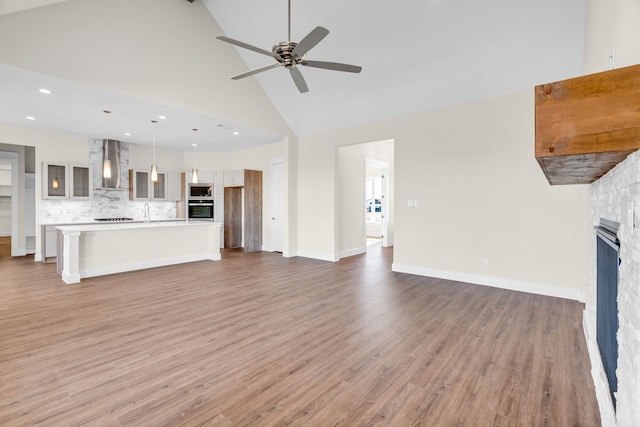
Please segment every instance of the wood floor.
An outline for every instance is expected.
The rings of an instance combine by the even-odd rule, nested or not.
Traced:
[[[9,257],[11,254],[11,237],[9,236],[0,236],[0,257]]]
[[[367,254],[332,263],[300,258],[285,259],[278,254],[224,251],[222,262],[202,262],[82,280],[82,284],[64,285],[55,274],[55,265],[34,263],[32,258],[0,260],[0,426],[93,426],[260,426],[283,425],[326,426],[600,426],[600,422],[581,323],[582,304],[571,301],[390,272],[391,251],[376,247]]]

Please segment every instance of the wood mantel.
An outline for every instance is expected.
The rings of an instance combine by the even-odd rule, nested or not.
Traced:
[[[640,148],[640,65],[621,68],[558,82],[535,86],[535,155],[550,184],[588,184],[598,179],[633,152]]]

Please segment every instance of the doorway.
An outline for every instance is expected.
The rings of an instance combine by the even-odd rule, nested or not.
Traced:
[[[336,188],[336,208],[337,222],[336,233],[337,259],[364,253],[374,246],[368,246],[367,236],[373,237],[378,246],[393,247],[393,226],[394,222],[393,203],[394,141],[393,139],[337,147]]]
[[[0,151],[0,235],[2,238],[2,256],[7,252],[12,256],[26,255],[26,251],[20,249],[20,244],[18,232],[19,228],[19,201],[20,197],[19,186],[19,158],[18,153],[5,151]]]

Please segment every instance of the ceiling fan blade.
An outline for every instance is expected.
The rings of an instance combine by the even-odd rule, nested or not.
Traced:
[[[238,80],[258,73],[281,66],[283,65],[279,63],[277,63],[271,65],[252,70],[233,77],[230,79],[237,80]]]
[[[218,36],[217,39],[236,46],[240,47],[259,53],[272,57],[273,57],[273,53],[269,51],[248,44],[234,39],[229,38],[225,36]]]
[[[301,93],[305,93],[309,90],[304,78],[303,77],[300,71],[295,67],[290,67],[289,70],[292,78],[298,89]]]
[[[329,30],[325,28],[319,26],[314,29],[306,36],[299,42],[292,52],[292,56],[300,58],[301,57],[314,47],[324,38],[329,34]]]
[[[301,65],[312,67],[345,72],[358,73],[362,70],[362,67],[358,66],[340,63],[333,62],[319,61],[310,61],[302,60]]]

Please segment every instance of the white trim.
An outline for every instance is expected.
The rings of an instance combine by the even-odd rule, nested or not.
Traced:
[[[73,274],[68,273],[63,271],[61,274],[61,278],[65,283],[66,284],[72,284],[79,283],[81,278],[80,274],[77,273]]]
[[[121,264],[110,266],[99,267],[81,270],[79,276],[80,278],[84,278],[118,273],[165,266],[200,261],[204,260],[217,261],[221,260],[221,255],[205,252],[205,253],[166,258],[156,259],[137,262],[126,264]]]
[[[478,285],[488,286],[497,288],[568,299],[584,302],[584,292],[574,289],[542,283],[529,282],[512,279],[507,279],[498,277],[484,276],[445,270],[435,269],[392,263],[392,271],[397,272],[413,274],[462,282]]]
[[[321,260],[325,261],[336,262],[341,258],[336,254],[330,254],[315,252],[300,250],[298,250],[296,256]]]
[[[595,388],[596,399],[598,403],[602,427],[615,427],[617,424],[614,406],[609,391],[608,380],[604,368],[600,352],[597,343],[595,335],[590,329],[586,320],[587,314],[586,309],[583,314],[583,329],[591,364],[591,372]]]
[[[20,216],[18,211],[19,207],[20,192],[19,183],[19,156],[17,152],[0,151],[0,157],[11,161],[12,165],[11,169],[12,177],[11,212],[12,210],[11,227],[11,256],[13,257],[26,255],[26,249],[19,249],[19,220]]]
[[[366,253],[366,247],[359,247],[357,248],[356,248],[340,252],[339,257],[340,259],[345,258],[356,255],[360,255],[361,254]]]

